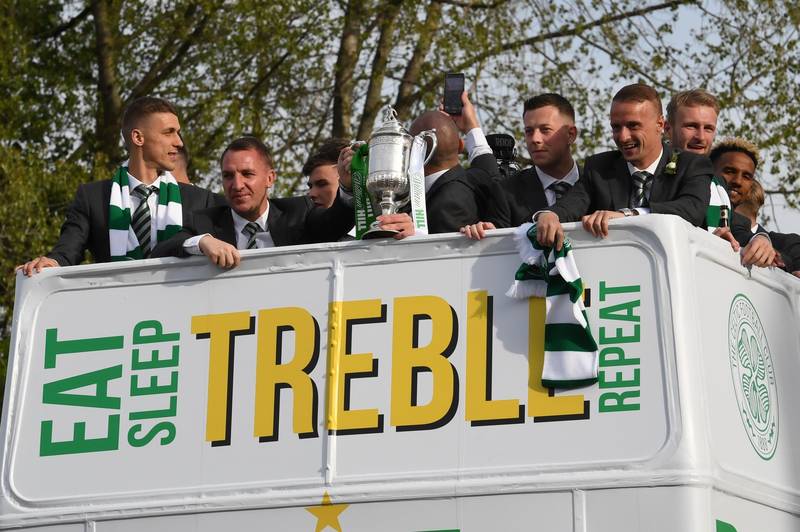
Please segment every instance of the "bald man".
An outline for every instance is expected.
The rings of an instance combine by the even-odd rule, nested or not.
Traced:
[[[436,129],[437,147],[425,168],[426,206],[429,234],[458,232],[462,227],[476,223],[481,220],[491,222],[498,227],[508,227],[508,206],[496,180],[500,173],[496,160],[479,125],[476,112],[465,91],[462,95],[463,110],[461,115],[448,115],[441,111],[429,111],[424,113],[411,124],[410,132],[413,136],[425,130]],[[470,167],[466,169],[460,165],[459,156],[466,145]],[[459,131],[465,134],[465,139],[461,139]]]

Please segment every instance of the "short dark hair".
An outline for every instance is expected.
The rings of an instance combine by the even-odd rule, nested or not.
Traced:
[[[637,83],[622,87],[613,97],[612,102],[651,102],[655,107],[659,115],[663,114],[663,108],[661,100],[656,90],[648,85]]]
[[[178,112],[175,106],[168,101],[162,98],[146,96],[138,98],[131,103],[126,109],[123,115],[122,124],[122,132],[125,143],[127,147],[130,137],[131,131],[139,125],[144,118],[152,114],[159,113],[169,113],[178,116]]]
[[[320,166],[337,164],[339,155],[342,149],[349,145],[349,141],[341,138],[332,138],[324,141],[318,149],[309,156],[302,168],[302,172],[304,176],[309,176],[316,168]]]
[[[741,138],[727,138],[717,143],[713,148],[709,154],[712,163],[716,164],[717,160],[725,153],[734,152],[742,153],[749,157],[754,162],[754,169],[758,168],[760,156],[758,148],[753,143]]]
[[[574,107],[566,98],[559,94],[555,93],[544,93],[527,99],[524,103],[523,116],[529,111],[541,108],[547,106],[552,106],[558,109],[561,114],[568,117],[574,121],[575,117]]]
[[[720,110],[720,106],[715,96],[704,89],[691,89],[693,90],[682,91],[674,94],[667,106],[667,120],[671,125],[675,125],[675,121],[678,108],[683,107],[712,107],[718,116]]]
[[[274,168],[272,157],[268,148],[261,140],[253,136],[242,136],[231,142],[224,150],[220,158],[220,165],[228,151],[241,151],[254,150],[261,156],[268,166],[270,168]]]

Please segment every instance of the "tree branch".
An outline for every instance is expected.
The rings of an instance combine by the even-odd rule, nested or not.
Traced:
[[[440,26],[442,10],[442,3],[432,0],[426,11],[426,19],[411,58],[402,77],[394,107],[400,120],[408,120],[413,101],[413,89],[418,84],[420,73],[426,57],[430,50],[434,37]]]
[[[92,5],[90,4],[85,7],[81,12],[74,17],[51,30],[45,33],[43,33],[34,37],[35,40],[40,41],[37,45],[42,43],[43,41],[57,37],[75,27],[92,13]]]
[[[393,39],[396,20],[403,0],[390,0],[380,11],[379,22],[380,32],[374,55],[364,106],[356,137],[358,139],[366,139],[371,131],[381,105],[381,95],[385,74]]]
[[[508,2],[506,0],[498,0],[489,4],[476,1],[443,0],[433,0],[433,3],[451,5],[464,8],[473,9],[494,9]]]
[[[361,3],[351,0],[347,4],[343,21],[343,26],[337,59],[334,71],[333,111],[332,137],[350,138],[354,82],[353,78],[359,53],[359,21],[358,12]]]
[[[178,24],[173,34],[173,38],[168,39],[161,51],[157,60],[153,63],[148,71],[134,87],[127,98],[126,103],[139,97],[150,93],[179,66],[193,45],[201,38],[209,19],[209,14],[205,13],[189,35],[180,43],[171,59],[167,60],[168,50],[176,49],[172,41],[177,32]],[[186,15],[187,22],[193,18],[196,6],[194,5],[188,8]]]
[[[453,71],[463,71],[475,64],[504,52],[510,51],[544,41],[579,35],[589,29],[599,27],[607,24],[641,16],[657,11],[676,8],[682,5],[697,4],[699,0],[670,0],[665,2],[614,15],[605,15],[585,24],[577,24],[571,27],[505,43],[487,49],[466,59],[451,69]],[[417,101],[424,94],[434,89],[440,79],[431,79],[414,94],[412,100]]]
[[[96,117],[97,126],[95,135],[96,145],[98,149],[97,154],[102,156],[99,162],[101,167],[119,159],[119,134],[122,109],[122,103],[116,71],[116,63],[113,55],[114,41],[111,31],[112,25],[106,0],[93,0],[91,5],[95,23],[95,45],[98,74],[97,90],[101,105]]]

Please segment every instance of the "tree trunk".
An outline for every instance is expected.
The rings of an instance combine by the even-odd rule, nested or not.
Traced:
[[[359,52],[360,21],[357,12],[361,3],[351,0],[347,4],[344,19],[344,24],[335,69],[332,137],[351,138],[352,134],[351,126],[354,83],[354,75]]]
[[[100,102],[100,107],[96,114],[96,132],[95,163],[96,170],[102,174],[103,168],[108,166],[120,160],[119,137],[122,115],[122,104],[119,85],[116,73],[116,65],[114,55],[114,42],[109,4],[108,0],[93,0],[92,9],[95,25],[95,34],[96,56],[98,71],[98,98]]]
[[[402,121],[408,120],[413,105],[418,100],[414,96],[414,88],[418,85],[421,69],[433,41],[434,36],[439,29],[442,12],[442,5],[440,1],[432,0],[428,6],[426,13],[426,19],[413,53],[402,78],[394,108],[398,114],[398,119]]]
[[[362,140],[367,140],[373,128],[374,123],[382,103],[382,88],[395,31],[395,22],[399,13],[402,0],[390,0],[386,5],[379,9],[380,13],[378,25],[380,32],[374,56],[363,110],[356,138]]]

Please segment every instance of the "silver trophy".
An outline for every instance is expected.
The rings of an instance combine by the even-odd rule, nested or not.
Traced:
[[[410,186],[408,173],[411,149],[415,138],[397,121],[397,114],[393,108],[389,107],[385,111],[382,124],[372,132],[369,143],[368,174],[366,180],[366,188],[373,205],[379,205],[382,215],[394,214],[408,203]],[[364,234],[363,239],[390,237],[399,232],[394,230],[385,230],[375,225]],[[435,129],[421,132],[417,137],[431,139],[431,148],[423,164],[429,161],[437,146],[437,139]]]

